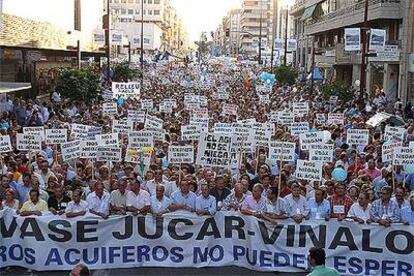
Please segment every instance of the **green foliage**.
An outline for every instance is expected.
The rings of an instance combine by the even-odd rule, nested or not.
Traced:
[[[343,101],[345,102],[349,101],[353,99],[353,94],[350,88],[347,86],[341,83],[326,83],[321,86],[321,90],[324,100],[328,100],[332,96],[338,96],[338,99]]]
[[[60,93],[63,98],[75,103],[83,102],[89,105],[93,104],[95,100],[99,99],[101,97],[100,72],[91,66],[80,69],[62,69],[59,73],[56,90]]]
[[[274,72],[277,82],[282,84],[291,85],[295,83],[298,76],[298,73],[296,69],[292,67],[289,67],[284,65],[280,65],[274,69]]]
[[[116,64],[113,69],[114,73],[113,77],[113,81],[118,82],[126,82],[131,81],[135,79],[140,75],[138,71],[139,70],[133,69],[131,68],[129,62],[125,62],[127,61]]]

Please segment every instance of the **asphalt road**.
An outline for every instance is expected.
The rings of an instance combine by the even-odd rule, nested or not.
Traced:
[[[191,268],[147,268],[125,269],[101,270],[93,271],[92,276],[115,276],[120,275],[124,276],[141,275],[174,276],[172,275],[187,276],[202,276],[233,275],[256,275],[261,275],[265,276],[274,275],[284,276],[291,275],[303,276],[307,273],[267,273],[259,272],[237,267],[220,267],[216,268],[201,268],[197,269]],[[44,276],[69,276],[69,271],[63,271],[35,272],[36,271],[28,272],[26,269],[13,267],[10,270],[0,269],[0,276],[37,276],[35,275]]]

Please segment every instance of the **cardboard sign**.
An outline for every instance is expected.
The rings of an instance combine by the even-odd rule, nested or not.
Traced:
[[[193,146],[172,146],[170,145],[168,149],[168,162],[172,164],[179,164],[188,163],[190,164],[194,162],[194,150]]]
[[[122,158],[122,149],[120,148],[114,148],[102,147],[98,147],[97,149],[97,153],[96,157],[97,161],[104,162],[120,162]]]
[[[209,118],[191,118],[190,121],[190,125],[195,125],[200,126],[203,130],[207,131],[209,126]]]
[[[271,97],[267,94],[263,95],[259,95],[259,104],[262,105],[269,104],[271,103],[270,98]]]
[[[197,141],[199,138],[203,129],[201,126],[195,125],[184,125],[182,126],[181,127],[181,139],[184,141]]]
[[[365,129],[348,129],[347,132],[347,144],[352,145],[368,145],[369,141],[369,130]]]
[[[159,108],[159,112],[170,114],[174,111],[173,110],[172,106],[169,105],[164,103],[163,101],[161,104],[160,102]]]
[[[80,156],[80,141],[78,140],[74,141],[73,141],[61,144],[61,148],[62,158],[64,161],[67,161],[81,157]]]
[[[96,141],[97,141],[99,146],[106,147],[117,147],[119,146],[119,142],[118,135],[117,133],[108,133],[110,134],[106,134],[96,135]]]
[[[115,132],[128,132],[133,130],[133,123],[132,121],[124,120],[118,120],[114,119],[113,122],[112,131]]]
[[[146,111],[152,110],[154,105],[152,100],[144,99],[142,100],[141,101],[141,109],[144,110],[148,110]]]
[[[146,128],[142,131],[150,132],[152,135],[154,139],[154,141],[165,141],[165,130],[156,128]]]
[[[197,164],[202,166],[227,167],[230,165],[231,158],[230,153],[231,141],[231,137],[226,135],[211,133],[202,133],[200,137],[199,142],[197,156]]]
[[[125,99],[133,97],[139,97],[140,95],[140,83],[138,82],[126,82],[128,83],[122,82],[112,82],[112,87],[113,97],[116,99],[120,98],[118,97],[122,97]]]
[[[393,162],[394,156],[394,152],[395,148],[403,147],[401,142],[395,142],[390,144],[384,143],[382,146],[382,162]]]
[[[325,144],[324,137],[324,133],[321,131],[317,132],[313,132],[303,133],[299,134],[299,139],[301,147],[301,150],[309,150],[309,149],[311,145],[320,144],[320,145]]]
[[[278,112],[274,111],[273,112],[272,110],[268,116],[270,122],[273,123],[277,123],[278,121]]]
[[[237,112],[238,108],[237,105],[233,104],[224,104],[223,109],[223,113],[227,115],[232,115],[237,116]]]
[[[153,147],[154,145],[154,139],[153,134],[151,131],[145,130],[143,131],[137,131],[129,132],[128,135],[128,148],[136,150],[139,150],[144,148]]]
[[[45,132],[46,140],[46,144],[59,144],[66,143],[67,141],[67,136],[68,130],[66,129],[46,129]]]
[[[269,144],[269,149],[268,158],[271,160],[276,161],[280,161],[293,162],[295,159],[295,147],[296,147],[295,143],[286,142],[278,141],[271,141]]]
[[[264,127],[260,127],[255,130],[254,139],[254,145],[257,146],[268,147],[271,138],[272,132],[270,129]]]
[[[307,122],[296,122],[292,123],[290,128],[291,130],[291,135],[293,136],[297,136],[302,133],[306,133],[309,132],[309,123]]]
[[[324,163],[333,161],[334,149],[334,145],[332,144],[327,144],[321,145],[319,144],[309,145],[309,161],[321,161]]]
[[[144,128],[151,128],[162,129],[164,124],[163,120],[154,116],[148,115],[146,117],[145,124]]]
[[[214,92],[213,98],[217,100],[228,100],[230,96],[230,92],[225,88],[221,87],[219,87],[215,93]]]
[[[320,124],[324,124],[326,122],[326,118],[325,114],[321,113],[317,113],[316,116],[316,123]]]
[[[208,109],[206,108],[198,108],[190,111],[192,119],[193,118],[207,118],[209,117],[208,113]]]
[[[80,143],[80,158],[83,159],[96,159],[96,155],[98,146],[98,141],[96,140],[81,140]]]
[[[91,140],[95,139],[95,135],[97,135],[101,133],[102,132],[102,128],[100,127],[96,127],[87,125],[77,124],[72,124],[71,127],[71,136],[73,133],[74,138],[78,140]]]
[[[400,147],[396,147],[398,148],[394,148],[394,160],[393,164],[396,165],[400,165],[407,166],[414,165],[414,148]]]
[[[5,136],[0,136],[0,153],[4,153],[8,152],[13,151],[12,144],[11,146],[10,136],[8,135],[3,135]]]
[[[112,102],[110,103],[103,103],[103,113],[106,114],[113,116],[117,115],[118,113],[117,107],[117,103]]]
[[[344,114],[342,113],[328,113],[328,118],[327,123],[329,124],[340,125],[344,125]]]
[[[42,137],[38,134],[27,134],[17,133],[16,136],[16,144],[17,150],[22,151],[39,151],[43,148],[41,147]]]
[[[307,102],[294,102],[293,105],[293,111],[294,115],[298,117],[302,117],[307,114],[309,113],[309,103]]]
[[[231,135],[233,132],[233,128],[231,123],[215,123],[213,130],[214,133],[218,133]]]
[[[128,121],[139,123],[145,123],[146,113],[145,111],[128,110]]]
[[[405,128],[397,127],[393,127],[388,125],[385,127],[384,140],[384,141],[403,142],[404,140],[404,136],[406,132]]]
[[[322,177],[322,166],[324,164],[320,161],[312,161],[302,160],[298,159],[297,162],[296,170],[295,172],[296,178],[305,180],[314,181],[321,181]]]
[[[278,112],[277,119],[277,123],[283,125],[290,126],[293,122],[294,124],[294,114],[289,112]]]
[[[23,134],[27,134],[40,135],[43,142],[45,139],[45,134],[44,127],[23,127]]]

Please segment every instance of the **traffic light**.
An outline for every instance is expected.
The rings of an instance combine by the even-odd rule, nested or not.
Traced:
[[[230,35],[230,30],[231,29],[227,28],[225,33],[226,37],[229,37]]]

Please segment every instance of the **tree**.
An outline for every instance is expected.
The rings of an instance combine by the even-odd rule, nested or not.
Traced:
[[[328,100],[332,96],[338,96],[338,99],[344,102],[347,102],[353,99],[354,95],[350,88],[344,84],[340,83],[326,83],[321,86],[321,90],[324,100]]]
[[[298,74],[297,70],[292,67],[289,67],[284,65],[280,65],[274,69],[274,73],[277,81],[282,84],[284,84],[291,85],[295,83],[298,76]]]
[[[120,63],[119,63],[114,66],[114,70],[113,81],[120,82],[126,82],[131,81],[137,78],[140,74],[139,70],[133,69],[131,68],[129,62],[125,61]]]
[[[75,103],[83,102],[89,105],[93,104],[97,100],[101,98],[100,72],[93,67],[89,66],[81,69],[62,69],[59,73],[56,90],[60,93],[63,98]]]

